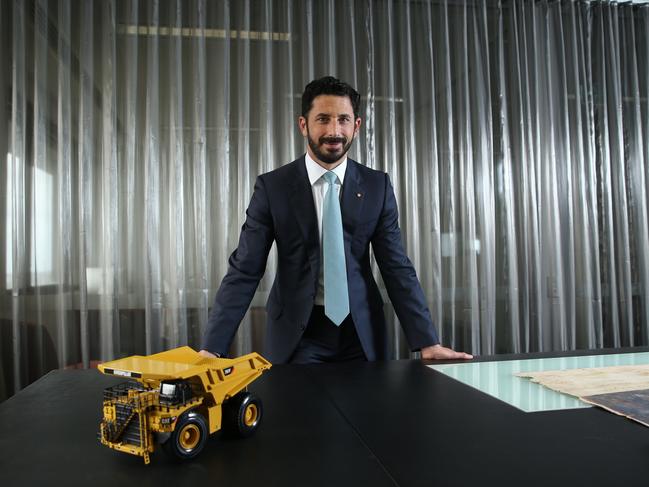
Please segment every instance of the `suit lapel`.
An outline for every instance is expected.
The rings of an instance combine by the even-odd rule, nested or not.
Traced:
[[[302,157],[295,162],[295,174],[291,181],[292,186],[290,192],[290,201],[297,221],[305,242],[310,251],[314,247],[319,248],[319,233],[315,208],[312,191],[305,165],[304,157]]]
[[[365,199],[365,186],[360,172],[358,169],[358,163],[348,158],[346,172],[342,189],[341,208],[344,233],[346,239],[350,240],[359,221]]]

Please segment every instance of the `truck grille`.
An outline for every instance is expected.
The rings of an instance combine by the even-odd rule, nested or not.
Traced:
[[[104,404],[109,403],[115,407],[115,421],[103,421],[103,427],[105,440],[112,443],[120,442],[140,446],[142,445],[142,438],[140,428],[140,412],[145,408],[151,405],[153,401],[153,395],[144,393],[148,390],[136,382],[126,382],[104,390]]]

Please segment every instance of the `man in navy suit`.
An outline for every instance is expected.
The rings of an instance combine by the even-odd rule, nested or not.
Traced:
[[[237,248],[229,258],[229,268],[216,295],[200,353],[205,356],[222,356],[226,354],[263,275],[272,243],[276,242],[278,256],[276,277],[267,302],[268,317],[265,354],[274,363],[309,363],[383,359],[387,357],[386,327],[381,296],[370,269],[370,244],[395,310],[412,350],[420,350],[423,359],[457,359],[472,356],[440,346],[422,290],[414,269],[403,248],[399,226],[397,204],[388,175],[366,167],[348,158],[347,154],[360,129],[360,95],[350,86],[332,77],[325,77],[308,83],[302,97],[302,115],[298,121],[300,130],[307,142],[307,153],[293,162],[258,177]],[[346,273],[347,291],[344,295],[342,317],[333,321],[324,306],[326,292],[323,274],[323,204],[330,189],[338,199],[342,222],[342,237],[339,241],[340,268]],[[329,296],[344,288],[345,281],[339,281]]]

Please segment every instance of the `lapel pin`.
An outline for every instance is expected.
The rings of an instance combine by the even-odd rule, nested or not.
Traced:
[[[356,197],[357,196],[359,198],[363,197],[362,196],[362,194],[361,193],[357,193]]]

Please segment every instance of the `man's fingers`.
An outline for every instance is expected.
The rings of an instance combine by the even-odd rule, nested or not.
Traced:
[[[453,358],[464,359],[472,359],[473,357],[472,355],[467,353],[461,352],[454,352],[454,354]]]
[[[473,358],[473,355],[463,352],[459,352],[449,348],[438,345],[433,346],[422,349],[422,358],[432,360],[451,360],[458,359],[469,360]]]
[[[473,355],[467,353],[455,351],[451,349],[445,348],[440,350],[439,350],[429,356],[429,358],[436,360],[445,360],[460,359],[469,360],[473,358]]]
[[[197,353],[202,356],[208,358],[217,358],[217,356],[206,350],[201,350]]]

